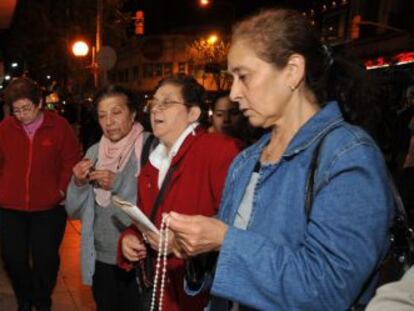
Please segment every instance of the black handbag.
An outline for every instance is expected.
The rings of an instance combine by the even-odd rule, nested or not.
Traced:
[[[190,290],[199,290],[204,280],[206,274],[214,275],[216,265],[218,256],[218,252],[214,252],[210,252],[198,255],[191,258],[186,261],[185,272],[185,278],[188,286]]]
[[[388,282],[399,280],[402,276],[414,263],[414,229],[410,227],[405,209],[400,195],[390,174],[388,174],[389,183],[391,188],[394,200],[394,215],[392,223],[389,230],[390,247],[387,254],[380,265],[375,270],[367,280],[355,302],[358,302],[362,294],[375,276],[379,273],[379,279],[378,286]],[[312,209],[312,205],[314,193],[315,176],[318,168],[320,154],[326,133],[320,140],[313,154],[306,184],[305,205],[305,213],[308,223]],[[364,306],[354,302],[352,310],[363,310]]]

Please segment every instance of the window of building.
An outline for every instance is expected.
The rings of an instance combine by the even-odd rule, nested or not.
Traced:
[[[143,77],[145,78],[149,78],[153,76],[153,65],[148,63],[143,65]]]
[[[132,70],[133,72],[133,80],[138,80],[139,78],[139,66],[134,66]]]
[[[186,63],[184,62],[179,62],[178,65],[178,72],[181,73],[186,73]]]
[[[111,83],[115,83],[116,81],[116,71],[112,70],[108,72],[108,79]]]
[[[168,76],[172,74],[173,72],[173,64],[171,63],[165,63],[164,65],[164,69],[163,74],[164,76]]]
[[[124,82],[128,82],[130,79],[130,74],[129,76],[130,71],[129,69],[125,69],[124,72]]]
[[[163,73],[163,64],[161,63],[156,63],[154,67],[155,67],[154,70],[154,75],[158,77],[161,77]]]
[[[124,82],[124,71],[122,70],[118,70],[117,74],[118,78],[117,77],[117,82]]]
[[[193,61],[189,61],[188,64],[188,74],[194,74],[194,63]]]

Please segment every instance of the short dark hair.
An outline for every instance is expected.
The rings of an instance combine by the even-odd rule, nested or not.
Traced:
[[[28,78],[24,77],[20,77],[18,78],[14,78],[9,84],[6,88],[4,94],[5,103],[11,107],[14,102],[20,99],[28,99],[33,102],[36,106],[40,104],[42,97],[42,92],[40,88],[36,82]]]
[[[219,99],[228,97],[231,102],[230,95],[230,91],[226,90],[222,91],[220,91],[215,94],[212,99],[210,107],[212,108],[210,109],[214,111],[216,105]]]
[[[97,109],[100,102],[104,99],[110,97],[114,97],[119,96],[125,98],[126,102],[128,108],[131,113],[137,112],[139,103],[138,98],[134,93],[127,89],[121,86],[117,85],[109,85],[99,90],[95,96],[94,101],[94,108],[95,116],[97,116]]]
[[[175,86],[181,87],[181,93],[184,100],[187,106],[191,107],[195,106],[200,108],[201,114],[198,122],[204,125],[208,124],[207,123],[207,115],[208,109],[205,102],[205,90],[203,86],[197,82],[197,80],[193,76],[184,74],[174,74],[163,79],[159,81],[155,91],[162,86],[168,84],[177,85]]]

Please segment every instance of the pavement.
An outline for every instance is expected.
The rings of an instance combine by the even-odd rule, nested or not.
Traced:
[[[64,239],[60,248],[61,258],[61,264],[57,282],[52,298],[53,302],[52,311],[89,311],[96,310],[90,287],[82,285],[80,274],[80,225],[79,221],[69,220],[67,224]],[[0,258],[0,311],[12,311],[17,310],[17,304],[7,275],[3,265]]]

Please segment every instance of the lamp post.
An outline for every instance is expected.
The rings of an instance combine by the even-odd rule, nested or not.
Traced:
[[[72,46],[72,50],[73,54],[77,57],[82,57],[80,58],[87,56],[89,52],[89,46],[85,41],[81,40],[75,42]],[[96,50],[94,46],[92,46],[91,61],[90,65],[87,66],[87,68],[91,68],[94,80],[94,87],[97,88],[98,86],[98,65],[96,61]]]

